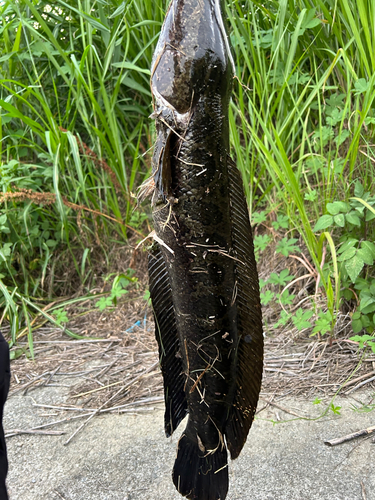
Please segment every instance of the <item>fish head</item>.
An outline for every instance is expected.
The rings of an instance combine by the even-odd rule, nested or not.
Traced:
[[[167,106],[180,114],[186,114],[202,96],[220,96],[224,97],[228,96],[233,74],[232,67],[233,60],[230,51],[221,11],[220,0],[172,0],[164,22],[154,55],[151,72],[151,89],[157,104],[157,100],[162,101],[163,107]]]

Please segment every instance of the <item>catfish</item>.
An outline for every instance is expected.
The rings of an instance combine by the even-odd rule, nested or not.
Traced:
[[[152,162],[152,176],[141,192],[149,194],[152,190],[152,207],[154,226],[154,240],[149,253],[149,284],[164,385],[165,405],[165,434],[170,436],[187,414],[188,420],[179,443],[173,474],[174,485],[181,494],[191,500],[225,500],[228,489],[228,449],[232,459],[237,458],[243,447],[254,418],[261,385],[263,365],[263,332],[258,280],[249,215],[240,173],[229,156],[229,125],[228,112],[232,86],[234,66],[224,22],[220,0],[171,0],[153,58],[151,70],[151,86],[157,135]]]

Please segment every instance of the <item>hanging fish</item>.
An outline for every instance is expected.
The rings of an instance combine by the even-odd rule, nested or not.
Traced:
[[[204,500],[225,500],[228,488],[227,448],[233,460],[238,456],[245,442],[254,417],[260,389],[263,364],[263,340],[258,278],[254,256],[251,228],[241,177],[236,167],[229,158],[229,129],[228,112],[234,66],[222,17],[220,0],[172,0],[167,13],[153,59],[151,71],[151,81],[157,136],[152,163],[152,177],[141,193],[153,191],[152,204],[155,231],[149,259],[149,280],[165,395],[165,432],[169,437],[188,413],[187,425],[178,444],[178,450],[173,472],[173,481],[178,491],[189,499]]]

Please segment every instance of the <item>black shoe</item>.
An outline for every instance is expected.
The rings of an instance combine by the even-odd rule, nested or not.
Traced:
[[[8,465],[4,432],[2,424],[3,412],[4,405],[8,395],[10,380],[10,371],[9,348],[0,331],[0,500],[8,500],[5,482],[8,470]]]

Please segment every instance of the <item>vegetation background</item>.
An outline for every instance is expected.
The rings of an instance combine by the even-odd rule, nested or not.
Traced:
[[[0,326],[8,330],[12,345],[22,336],[28,335],[29,355],[33,355],[33,330],[45,319],[61,326],[68,322],[67,307],[80,300],[91,298],[98,309],[113,308],[135,281],[134,272],[112,273],[114,251],[144,239],[150,230],[150,207],[146,202],[138,208],[135,197],[137,187],[149,176],[154,130],[149,82],[151,59],[167,6],[167,0],[19,0],[0,2]],[[231,152],[242,174],[254,231],[254,240],[261,278],[261,295],[265,310],[265,328],[269,334],[278,329],[292,329],[311,335],[363,334],[354,340],[374,348],[375,302],[375,191],[374,187],[375,169],[375,0],[284,0],[276,1],[226,0],[225,7],[237,73],[230,110]],[[98,283],[108,282],[109,290],[98,295],[92,293]]]

